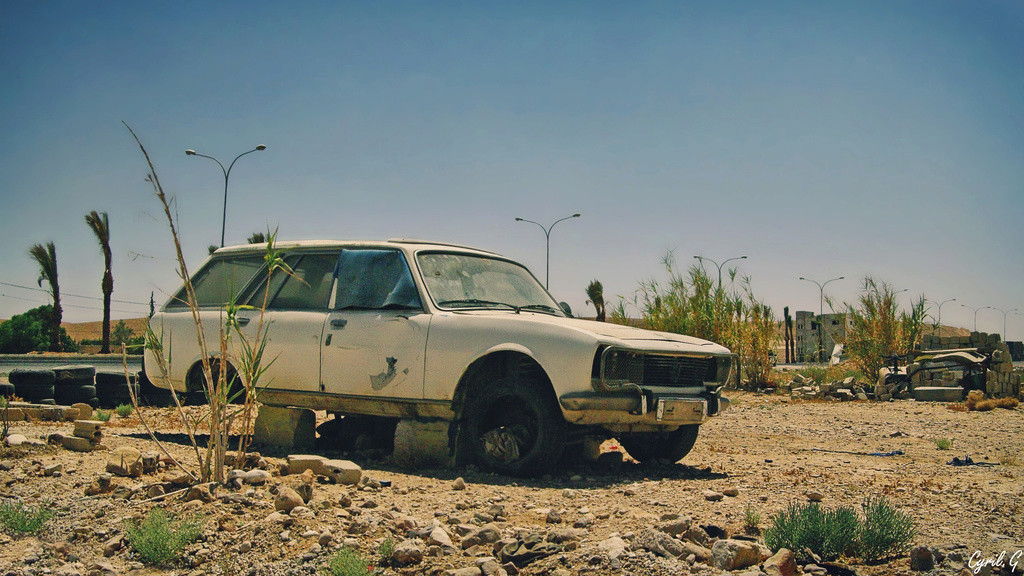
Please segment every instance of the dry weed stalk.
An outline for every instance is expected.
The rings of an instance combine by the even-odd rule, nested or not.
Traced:
[[[267,293],[260,309],[258,329],[253,340],[247,339],[240,330],[236,315],[239,310],[249,307],[239,305],[233,300],[227,303],[219,328],[218,356],[214,358],[210,353],[193,284],[186,264],[173,214],[152,162],[144,146],[131,127],[124,123],[145,157],[149,170],[146,180],[151,186],[164,211],[174,244],[178,267],[177,272],[184,282],[185,303],[191,314],[200,353],[204,392],[208,403],[208,413],[203,417],[190,418],[184,409],[181,400],[173,386],[169,388],[200,468],[200,482],[224,482],[226,459],[231,427],[236,417],[242,416],[243,424],[235,463],[242,462],[249,444],[252,421],[255,417],[260,378],[272,362],[264,364],[263,357],[267,336],[264,315],[267,304]],[[169,381],[170,361],[164,354],[163,340],[147,327],[146,348],[155,357],[162,381]],[[273,273],[278,270],[294,275],[274,246],[276,232],[268,235],[266,258],[268,269],[267,279],[268,287]],[[228,378],[232,333],[238,335],[241,357],[235,359],[242,371],[240,382]],[[201,451],[196,438],[196,432],[205,419],[209,436],[205,451]],[[241,407],[231,408],[231,402],[241,396]],[[150,427],[145,425],[152,439],[156,439]],[[138,400],[132,392],[133,403],[138,407]],[[242,390],[236,392],[237,384],[242,385]],[[214,360],[218,363],[214,371]]]

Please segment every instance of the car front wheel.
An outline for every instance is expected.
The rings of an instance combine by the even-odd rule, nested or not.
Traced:
[[[500,473],[518,476],[530,476],[544,473],[558,462],[565,445],[566,424],[547,387],[536,381],[505,378],[477,389],[468,399],[460,432],[460,443],[463,450],[481,466]]]

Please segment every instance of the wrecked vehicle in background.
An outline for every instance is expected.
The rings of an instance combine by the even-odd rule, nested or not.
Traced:
[[[903,367],[882,368],[875,390],[876,398],[885,400],[893,397],[914,398],[918,400],[959,401],[971,390],[979,390],[992,398],[1019,397],[1021,393],[1021,376],[1015,373],[1009,347],[999,339],[999,335],[974,332],[970,337],[940,337],[926,336],[921,345],[922,350],[915,350],[908,355],[909,363]]]
[[[571,318],[524,266],[493,253],[455,245],[406,240],[381,242],[304,241],[275,243],[294,274],[274,273],[268,286],[264,244],[219,248],[192,278],[207,342],[218,342],[226,302],[233,301],[247,307],[237,313],[244,336],[254,338],[261,321],[268,325],[265,358],[272,359],[260,384],[259,402],[267,405],[325,410],[387,435],[401,419],[449,421],[449,449],[459,462],[473,462],[502,473],[531,476],[552,469],[565,449],[615,437],[634,458],[680,460],[693,448],[699,425],[728,405],[720,393],[736,363],[728,348],[691,337]],[[149,322],[161,342],[164,364],[148,349],[143,357],[147,374],[156,385],[186,393],[203,390],[202,366],[192,315],[182,288]],[[228,350],[230,376],[238,376],[238,350]],[[262,320],[258,308],[268,301]]]

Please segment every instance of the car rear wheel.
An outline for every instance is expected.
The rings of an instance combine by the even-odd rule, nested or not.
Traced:
[[[618,439],[621,444],[632,457],[641,462],[650,462],[661,457],[674,463],[681,460],[692,450],[698,435],[699,425],[680,426],[676,431],[665,433],[640,433],[620,436]]]
[[[549,390],[537,381],[514,378],[504,378],[476,389],[468,399],[459,436],[461,447],[476,462],[483,467],[500,473],[518,476],[529,476],[544,473],[558,462],[565,445],[566,424]]]

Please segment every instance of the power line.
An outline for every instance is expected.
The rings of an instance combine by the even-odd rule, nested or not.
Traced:
[[[49,294],[51,292],[45,289],[19,285],[0,281],[0,285],[2,285],[24,289],[41,292]],[[60,294],[64,296],[103,301],[102,298],[91,296],[86,296],[63,292]],[[112,299],[111,302],[123,303],[127,304],[148,306],[150,302],[140,302],[120,300]]]
[[[24,300],[28,302],[33,302],[39,304],[48,304],[51,302],[45,302],[41,300],[34,300],[31,298],[25,298],[18,296],[12,296],[8,294],[0,294],[5,298],[11,298],[15,300]],[[82,306],[74,304],[60,304],[60,307],[75,308],[81,308],[81,310],[94,310],[101,311],[104,309],[90,306]],[[111,307],[111,312],[119,312],[123,314],[139,314],[139,311],[129,310],[115,310]]]

